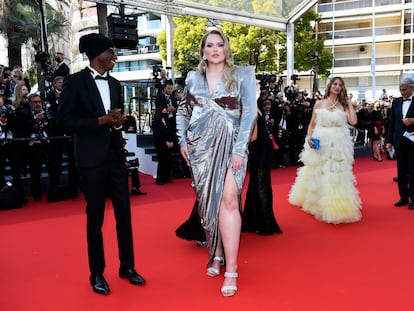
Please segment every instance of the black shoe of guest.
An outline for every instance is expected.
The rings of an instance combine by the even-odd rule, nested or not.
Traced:
[[[94,292],[99,294],[106,295],[110,293],[110,290],[108,285],[103,275],[99,274],[93,274],[95,275],[91,275],[90,280],[91,285]]]
[[[395,205],[393,206],[400,207],[406,205],[409,203],[408,200],[409,199],[401,199],[393,204]]]
[[[398,177],[393,177],[393,181],[395,182],[398,182]]]
[[[164,185],[165,183],[161,181],[156,181],[156,183],[155,181],[156,185]]]
[[[140,190],[140,189],[134,188],[136,189],[131,189],[130,194],[133,195],[146,195],[147,193]]]
[[[119,270],[119,277],[121,278],[125,278],[129,279],[130,283],[136,285],[144,285],[146,282],[142,276],[137,273],[134,269],[126,269],[121,267]]]
[[[413,210],[414,210],[414,203],[410,203],[408,206],[408,209]]]

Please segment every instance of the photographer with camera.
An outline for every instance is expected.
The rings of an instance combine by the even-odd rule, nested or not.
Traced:
[[[24,189],[19,166],[17,153],[16,144],[13,140],[13,135],[10,129],[8,122],[9,116],[12,116],[15,112],[12,106],[8,106],[4,105],[5,99],[0,95],[0,192],[6,185],[6,168],[7,160],[10,167],[14,187],[18,192],[22,203],[24,199]]]
[[[289,83],[284,89],[285,96],[288,101],[292,103],[296,98],[297,94],[297,90],[296,81],[292,80],[290,80]]]
[[[131,159],[133,160],[128,160],[129,157],[134,157],[136,153],[130,152],[126,149],[126,140],[125,138],[121,138],[121,143],[125,153],[125,166],[128,172],[128,175],[131,176],[131,187],[130,194],[133,195],[146,195],[147,193],[140,190],[141,182],[140,184],[139,169],[139,159],[137,158]]]
[[[178,105],[176,100],[174,96],[173,95],[173,89],[174,85],[172,80],[166,80],[164,86],[163,93],[157,95],[155,102],[156,108],[161,107],[162,107],[166,108],[167,112],[167,121],[169,124],[174,134],[175,133],[176,131],[176,113]],[[178,142],[178,140],[175,134],[174,137],[174,142]]]
[[[299,154],[301,153],[305,139],[307,130],[312,112],[312,110],[309,102],[305,100],[304,95],[304,91],[300,91],[296,93],[296,98],[291,102],[289,106],[290,110],[287,116],[287,129],[289,132],[289,155],[290,161],[292,165],[298,165]]]
[[[67,140],[62,138],[64,136],[64,132],[55,119],[57,112],[60,95],[61,94],[64,77],[62,76],[56,76],[53,80],[53,88],[47,92],[44,104],[45,113],[48,120],[48,134],[52,138],[47,146],[47,158],[49,178],[49,194],[57,193],[58,189],[60,186],[60,179],[62,171],[62,166],[63,148]]]
[[[27,92],[30,92],[31,87],[28,79],[23,77],[23,71],[21,67],[19,66],[15,66],[12,71],[10,77],[6,82],[4,88],[4,96],[7,100],[7,104],[9,104],[15,101],[16,94],[15,90],[16,86],[21,85],[25,86],[27,88]]]
[[[28,107],[23,108],[16,110],[16,115],[15,122],[13,126],[15,139],[20,140],[19,144],[22,149],[21,151],[23,155],[28,155],[27,162],[29,167],[30,179],[30,189],[34,200],[39,202],[41,199],[41,173],[42,165],[45,161],[46,155],[46,144],[49,142],[48,137],[49,137],[48,130],[49,121],[45,112],[43,109],[43,103],[40,94],[36,93],[28,95]]]

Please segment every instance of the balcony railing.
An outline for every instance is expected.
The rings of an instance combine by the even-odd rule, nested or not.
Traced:
[[[346,10],[357,9],[368,8],[372,7],[372,0],[358,0],[356,1],[336,2],[335,5],[335,11]],[[401,4],[401,0],[375,0],[375,5],[376,7],[381,6],[399,4]],[[318,12],[321,13],[327,12],[331,12],[334,10],[333,7],[333,3],[328,3],[324,4],[319,4],[318,7]],[[410,3],[408,2],[406,1],[406,3]]]
[[[368,28],[348,30],[335,30],[334,35],[334,39],[343,39],[361,37],[372,37],[372,28],[370,27]],[[376,36],[391,35],[401,35],[401,26],[389,26],[387,27],[376,27],[375,32]],[[329,40],[333,38],[332,31],[326,32],[319,32],[318,35],[319,38],[323,38]]]
[[[341,67],[364,66],[370,66],[371,64],[371,58],[362,58],[358,59],[349,59],[335,60],[334,64],[336,68]],[[400,63],[400,57],[396,56],[392,56],[390,57],[377,57],[375,60],[375,64],[378,65],[399,65]]]

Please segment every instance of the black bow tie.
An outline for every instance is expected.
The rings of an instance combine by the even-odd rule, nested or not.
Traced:
[[[108,80],[108,79],[107,75],[106,77],[98,75],[96,77],[95,75],[95,80]]]

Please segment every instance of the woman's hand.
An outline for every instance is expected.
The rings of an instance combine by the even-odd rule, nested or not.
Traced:
[[[190,164],[189,159],[189,157],[187,145],[185,145],[180,147],[180,152],[184,160],[186,161],[187,165],[189,165]]]
[[[306,137],[307,142],[310,147],[310,148],[314,149],[314,147],[315,147],[313,142],[310,136],[308,137]]]
[[[244,164],[244,157],[241,156],[236,154],[232,154],[231,156],[231,160],[232,168],[234,172],[238,171],[243,168]]]

